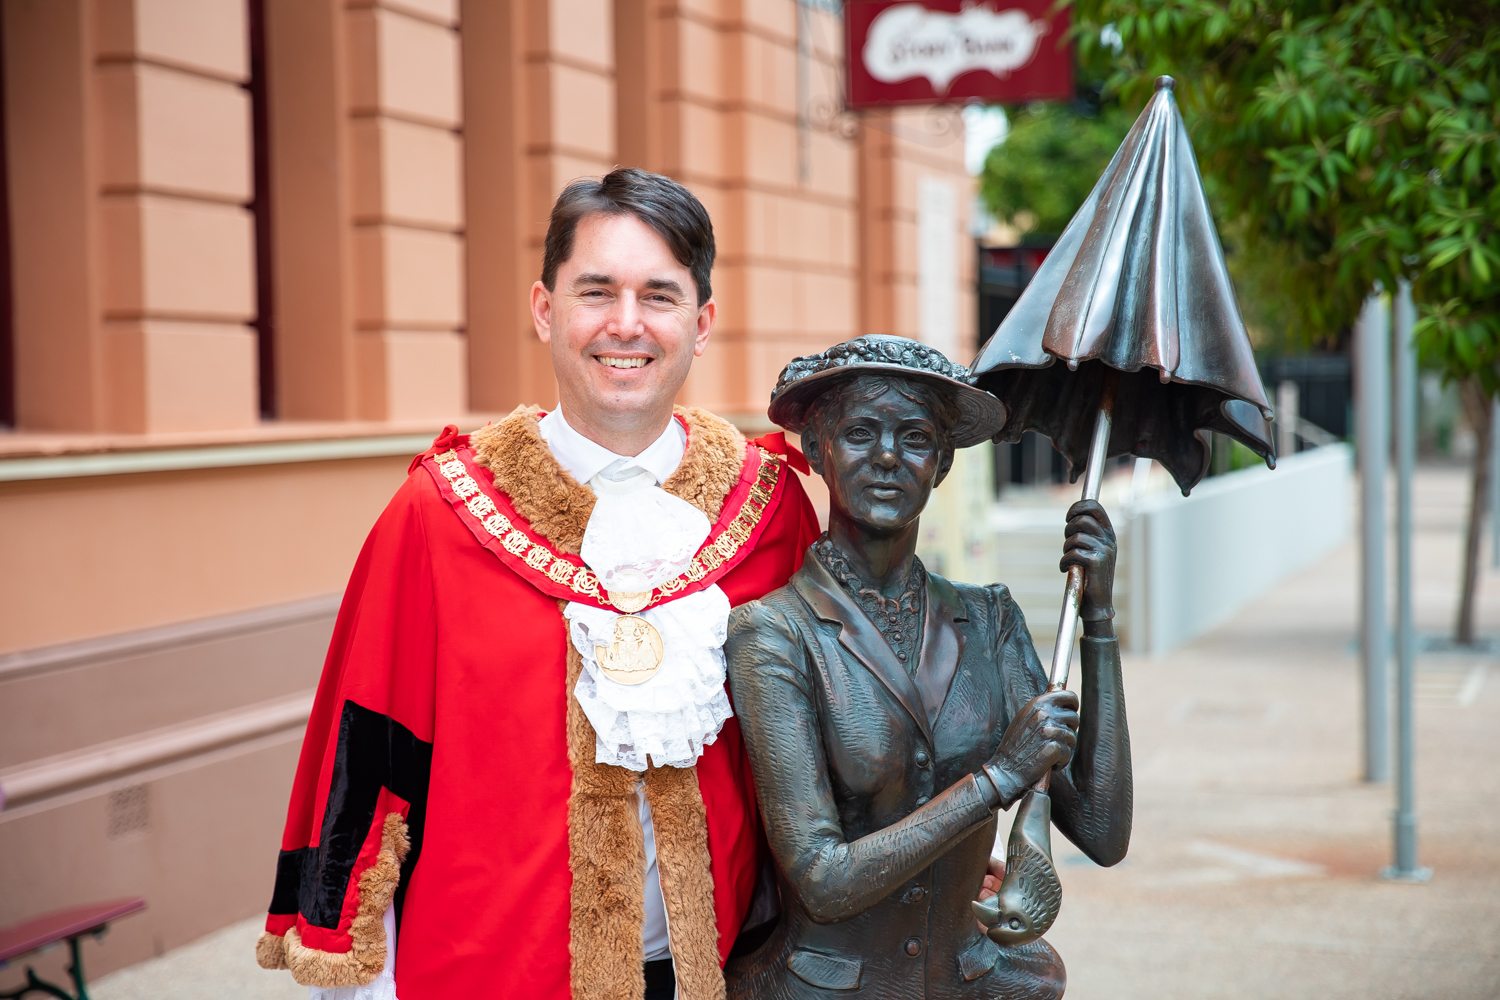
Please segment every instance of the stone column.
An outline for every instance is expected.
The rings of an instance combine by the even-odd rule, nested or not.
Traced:
[[[976,255],[966,224],[975,185],[964,169],[962,122],[954,108],[900,108],[868,114],[863,124],[861,165],[863,226],[869,237],[861,241],[864,254],[861,332],[884,333],[926,340],[965,364],[975,352],[977,324],[975,279]],[[948,241],[937,255],[922,247],[922,238],[942,240]],[[939,312],[942,330],[934,330],[932,312]],[[940,230],[934,233],[934,202],[938,207]]]
[[[257,420],[255,355],[253,227],[247,205],[251,196],[249,101],[242,87],[247,77],[246,14],[242,0],[25,0],[4,5],[7,118],[15,294],[15,339],[18,424],[24,429],[149,432],[245,427]]]
[[[556,0],[546,4],[521,0],[470,0],[464,4],[465,118],[470,141],[465,148],[469,251],[467,265],[472,350],[470,376],[473,409],[505,412],[522,401],[551,407],[557,396],[547,349],[536,340],[529,312],[529,289],[539,276],[549,208],[562,188],[579,177],[603,175],[616,164],[613,3],[609,0]]]
[[[638,149],[646,167],[672,175],[699,195],[715,220],[719,254],[713,288],[720,308],[715,335],[706,355],[696,362],[681,399],[753,423],[764,420],[766,398],[780,368],[792,355],[814,351],[855,334],[856,267],[855,148],[834,123],[842,44],[838,21],[821,11],[800,11],[793,0],[736,5],[676,4],[658,0],[617,0],[622,29],[639,32],[647,54],[631,82],[621,56],[621,128],[634,121],[645,135],[621,136],[621,150]],[[628,94],[639,94],[645,108],[624,107]],[[639,29],[627,23],[628,15],[643,20]]]
[[[349,420],[360,414],[355,332],[350,130],[347,126],[349,75],[342,0],[264,0],[269,173],[275,328],[273,348],[278,417],[293,420]]]
[[[860,254],[858,296],[859,332],[869,334],[896,334],[895,185],[896,162],[894,155],[895,141],[889,111],[872,110],[864,113],[859,136],[859,168],[858,173]]]
[[[372,3],[347,10],[345,26],[349,47],[351,148],[359,413],[369,420],[452,415],[467,408],[464,285],[460,71],[456,0],[424,0],[413,3]]]

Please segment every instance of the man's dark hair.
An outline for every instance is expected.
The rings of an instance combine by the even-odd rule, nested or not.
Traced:
[[[655,231],[665,241],[677,261],[691,271],[700,307],[712,296],[710,277],[716,253],[712,223],[703,205],[687,188],[667,177],[634,168],[617,168],[600,179],[581,179],[566,186],[552,209],[546,236],[541,281],[549,291],[554,291],[558,268],[571,258],[577,225],[587,214],[632,215]]]

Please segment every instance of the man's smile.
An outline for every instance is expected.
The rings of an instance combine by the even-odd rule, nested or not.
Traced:
[[[608,367],[619,369],[633,369],[643,367],[650,363],[652,359],[648,357],[616,357],[601,355],[595,355],[595,360]]]

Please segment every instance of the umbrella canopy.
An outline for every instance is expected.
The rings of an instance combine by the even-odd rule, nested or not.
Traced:
[[[1271,413],[1234,295],[1186,129],[1172,94],[1172,78],[1160,77],[1155,94],[1088,197],[971,368],[979,384],[1003,401],[1012,416],[995,440],[1014,442],[1028,429],[1043,434],[1068,458],[1075,481],[1085,467],[1105,378],[1111,369],[1119,373],[1108,450],[1110,456],[1130,454],[1159,460],[1186,494],[1207,472],[1211,453],[1208,433],[1216,430],[1240,441],[1274,467]]]

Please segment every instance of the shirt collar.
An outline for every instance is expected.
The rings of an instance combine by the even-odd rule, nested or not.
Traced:
[[[659,437],[637,456],[620,456],[583,435],[566,422],[560,402],[553,410],[542,417],[538,424],[538,430],[559,464],[579,483],[586,484],[597,475],[607,470],[610,478],[631,467],[643,469],[655,477],[658,485],[666,482],[681,462],[687,443],[687,432],[675,415]]]

